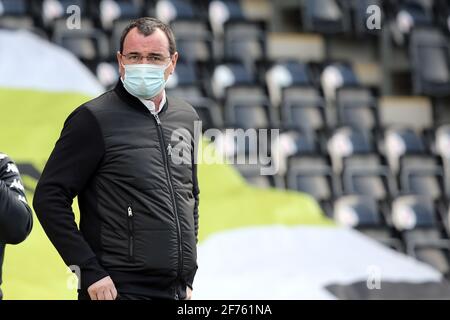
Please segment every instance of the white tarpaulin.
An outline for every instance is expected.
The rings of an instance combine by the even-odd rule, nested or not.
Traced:
[[[214,234],[199,246],[198,259],[199,268],[194,284],[194,299],[332,299],[336,298],[325,287],[331,284],[350,284],[360,281],[369,282],[369,286],[374,285],[373,289],[377,291],[377,281],[382,287],[384,282],[420,283],[427,282],[440,282],[441,274],[428,265],[390,249],[353,230],[339,227],[303,226],[293,227],[270,226],[264,227],[245,228]]]
[[[56,91],[67,91],[80,93],[92,96],[95,96],[105,91],[95,77],[78,59],[69,52],[29,32],[22,30],[13,31],[5,30],[0,30],[0,87],[9,88],[13,88],[30,89],[55,92]]]

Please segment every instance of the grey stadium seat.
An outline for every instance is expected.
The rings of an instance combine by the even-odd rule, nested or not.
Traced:
[[[429,197],[411,196],[402,196],[395,199],[392,205],[392,218],[394,225],[402,234],[403,239],[406,245],[406,249],[408,254],[431,265],[444,274],[448,274],[449,270],[448,252],[450,244],[449,240],[444,238],[441,231],[437,217],[436,208],[433,202]]]

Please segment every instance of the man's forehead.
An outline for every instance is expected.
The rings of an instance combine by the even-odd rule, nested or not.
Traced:
[[[125,53],[133,52],[150,53],[158,53],[162,54],[167,55],[169,51],[169,43],[167,37],[163,31],[157,28],[151,35],[146,36],[139,32],[137,28],[132,28],[125,37],[123,49]]]

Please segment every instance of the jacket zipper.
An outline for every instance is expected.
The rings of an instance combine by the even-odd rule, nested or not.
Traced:
[[[133,211],[131,205],[128,205],[127,212],[128,231],[129,249],[129,253],[128,251],[130,261],[134,260],[134,225],[133,218],[134,216]]]
[[[166,155],[166,150],[161,122],[159,117],[157,113],[152,114],[156,121],[159,139],[161,150],[162,150],[163,160],[165,167],[166,174],[168,178],[169,190],[170,190],[173,206],[177,229],[178,243],[178,264],[179,262],[178,271],[178,277],[181,277],[183,266],[183,258],[182,237],[180,224],[177,207],[172,180],[172,176],[168,156],[171,156],[172,148],[170,144],[168,146]],[[175,293],[175,298],[177,299],[179,293]]]

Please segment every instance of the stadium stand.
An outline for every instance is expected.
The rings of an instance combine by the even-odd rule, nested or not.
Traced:
[[[196,108],[203,122],[203,130],[235,128],[281,129],[279,143],[269,148],[268,152],[283,154],[278,159],[281,170],[274,176],[260,176],[260,164],[235,165],[248,182],[260,187],[296,190],[310,194],[320,203],[325,214],[339,223],[356,229],[396,250],[401,251],[428,263],[449,277],[450,193],[450,65],[449,61],[450,7],[448,1],[433,0],[304,0],[300,1],[234,0],[100,0],[93,1],[73,0],[0,0],[0,28],[28,29],[71,51],[94,73],[105,88],[113,86],[118,76],[115,54],[118,49],[121,32],[129,20],[144,15],[155,16],[171,25],[175,31],[180,59],[176,70],[167,84],[167,93],[184,98]],[[68,29],[65,20],[72,4],[81,9],[81,29]],[[381,14],[381,29],[369,29],[366,25],[370,5],[379,6]],[[221,141],[232,146],[233,154],[240,153],[243,146],[224,137]]]

